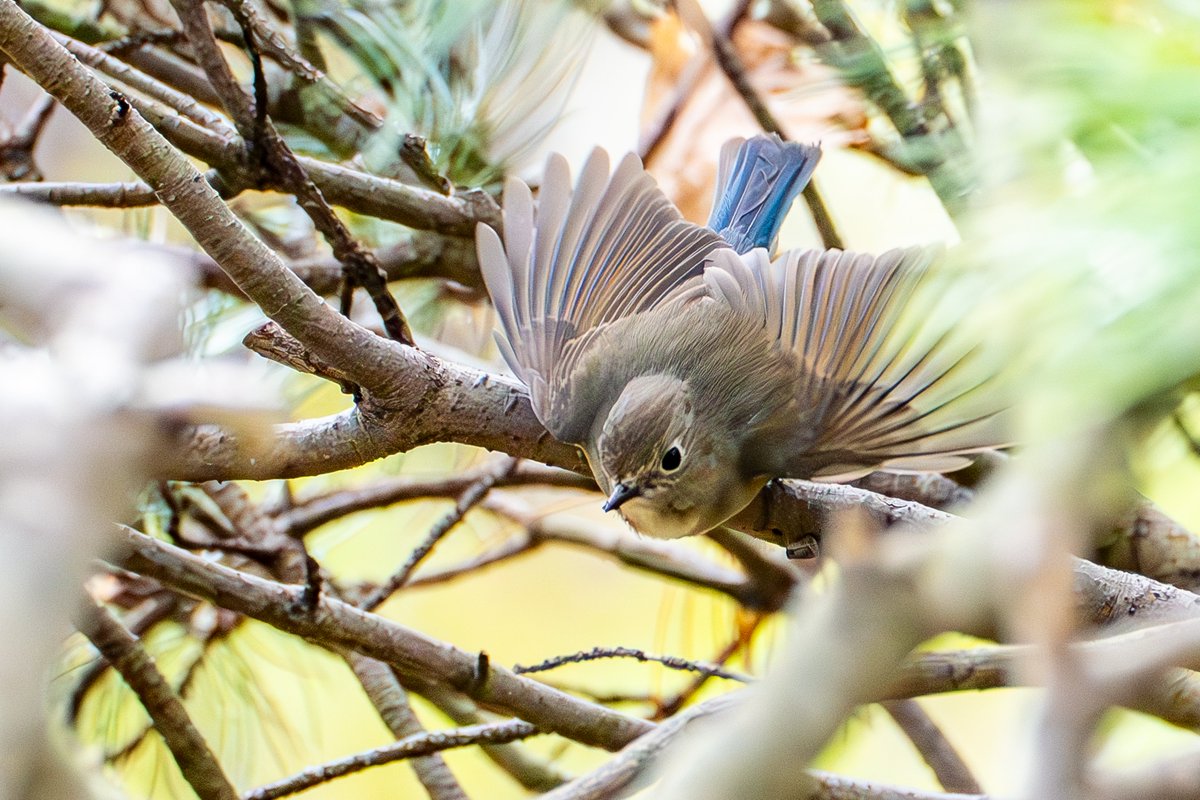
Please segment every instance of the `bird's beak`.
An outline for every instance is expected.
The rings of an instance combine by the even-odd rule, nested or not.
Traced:
[[[631,499],[641,494],[637,488],[621,483],[617,483],[612,493],[603,506],[603,511],[608,512],[617,509]]]

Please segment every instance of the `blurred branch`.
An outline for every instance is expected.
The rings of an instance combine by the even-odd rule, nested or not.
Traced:
[[[1192,749],[1184,753],[1153,760],[1141,766],[1122,772],[1110,770],[1093,770],[1089,783],[1089,798],[1096,800],[1143,800],[1150,798],[1157,800],[1194,800],[1197,796],[1197,777],[1200,773],[1200,751]]]
[[[152,188],[141,182],[123,182],[92,184],[80,182],[51,182],[40,181],[0,184],[0,196],[6,195],[15,196],[59,206],[89,206],[101,208],[137,208],[157,205],[159,201]]]
[[[237,800],[237,794],[203,737],[195,727],[178,697],[158,670],[137,639],[131,634],[104,608],[88,602],[76,614],[76,626],[96,647],[138,697],[179,767],[181,774],[201,800]]]
[[[1200,590],[1200,538],[1146,500],[1140,504],[1114,529],[1110,541],[1102,543],[1101,558],[1103,563],[1114,568],[1136,572],[1190,591]]]
[[[701,731],[685,753],[678,753],[655,795],[660,800],[703,800],[741,796],[772,798],[807,796],[819,788],[805,768],[845,718],[859,705],[876,700],[876,693],[912,649],[938,627],[925,612],[928,598],[917,589],[918,566],[926,561],[934,544],[926,540],[919,549],[924,552],[896,562],[884,555],[900,542],[886,537],[875,540],[865,519],[849,517],[841,532],[840,581],[820,592],[809,590],[799,602],[786,648],[767,677],[742,692],[746,699],[718,726]],[[961,613],[967,616],[973,600],[964,597]]]
[[[840,71],[847,83],[862,90],[868,99],[883,111],[904,141],[905,154],[895,154],[929,176],[931,185],[949,212],[955,214],[963,209],[971,181],[964,171],[968,155],[966,144],[935,96],[926,103],[918,103],[911,99],[895,77],[879,44],[864,32],[843,0],[813,0],[812,7],[818,21],[831,35],[831,41],[814,46],[822,60]]]
[[[1108,568],[1077,558],[1073,562],[1075,600],[1078,613],[1081,619],[1096,625],[1119,627],[1131,624],[1144,624],[1168,621],[1200,615],[1200,597],[1192,593],[1145,577]]]
[[[805,800],[988,800],[991,795],[930,792],[917,790],[907,787],[891,786],[874,782],[858,780],[815,770],[811,770],[809,776],[815,788],[806,796]]]
[[[601,800],[619,795],[618,792],[633,783],[692,722],[728,709],[741,699],[737,694],[727,694],[705,701],[658,725],[655,730],[642,736],[598,768],[542,796],[541,800]]]
[[[956,691],[976,691],[993,688],[1036,685],[1034,675],[1039,655],[1031,645],[997,645],[960,651],[931,652],[914,654],[898,670],[896,679],[882,695],[886,698],[908,698]],[[1179,727],[1200,732],[1200,676],[1189,669],[1168,669],[1159,677],[1142,682],[1134,694],[1122,701],[1131,708],[1158,717]],[[1099,662],[1111,662],[1143,642],[1142,631],[1071,645],[1081,656]],[[1187,667],[1200,667],[1200,660],[1194,659]]]
[[[682,71],[673,90],[655,111],[652,121],[646,126],[639,139],[637,153],[644,163],[648,163],[672,129],[684,105],[692,95],[700,79],[707,71],[711,63],[711,53],[707,50],[702,50],[693,55]],[[745,16],[748,10],[748,3],[739,2],[715,25],[714,34],[728,39],[739,21]]]
[[[425,732],[357,755],[309,768],[291,777],[245,793],[240,800],[275,800],[362,770],[404,759],[427,755],[449,749],[480,744],[496,744],[510,742],[538,734],[538,729],[529,723],[521,720],[511,720],[445,731]]]
[[[941,786],[949,791],[972,794],[982,794],[982,789],[957,751],[917,701],[910,699],[883,701],[882,706],[916,748],[927,765],[931,768]]]
[[[18,124],[0,144],[0,177],[7,181],[18,181],[23,180],[40,181],[42,176],[33,158],[33,152],[56,104],[51,96],[42,96],[37,99]]]

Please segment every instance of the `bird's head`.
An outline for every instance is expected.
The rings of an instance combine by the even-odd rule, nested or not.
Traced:
[[[592,466],[610,495],[604,507],[606,511],[617,510],[640,533],[661,538],[672,538],[705,532],[717,526],[746,505],[761,487],[762,481],[746,481],[737,472],[733,433],[719,430],[694,409],[686,382],[668,375],[641,376],[629,382],[605,419],[597,443],[598,464]]]

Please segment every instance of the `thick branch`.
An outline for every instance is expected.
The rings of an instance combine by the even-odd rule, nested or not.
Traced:
[[[301,603],[304,587],[283,585],[224,567],[129,529],[122,529],[119,540],[127,549],[122,566],[154,578],[182,593],[205,599],[221,607],[258,619],[286,632],[338,649],[346,647],[391,665],[402,675],[438,676],[444,683],[487,705],[508,710],[540,728],[594,746],[616,750],[655,727],[651,724],[590,703],[488,663],[485,654],[474,655],[333,598],[322,597],[310,611]]]

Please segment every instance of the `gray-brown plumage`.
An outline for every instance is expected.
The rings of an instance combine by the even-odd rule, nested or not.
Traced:
[[[790,251],[771,261],[763,248],[740,255],[712,230],[684,221],[632,154],[622,160],[610,178],[607,155],[597,149],[588,160],[572,193],[567,163],[557,155],[549,159],[535,217],[530,189],[510,178],[504,195],[504,241],[483,225],[476,236],[480,264],[504,331],[499,344],[508,363],[530,390],[534,412],[555,438],[582,446],[609,500],[639,532],[666,538],[708,531],[742,509],[771,477],[836,478],[880,468],[939,471],[963,465],[962,454],[1002,444],[993,405],[969,368],[972,349],[959,343],[949,326],[938,327],[905,306],[921,293],[933,251],[920,248],[888,251],[879,257],[836,251]]]

